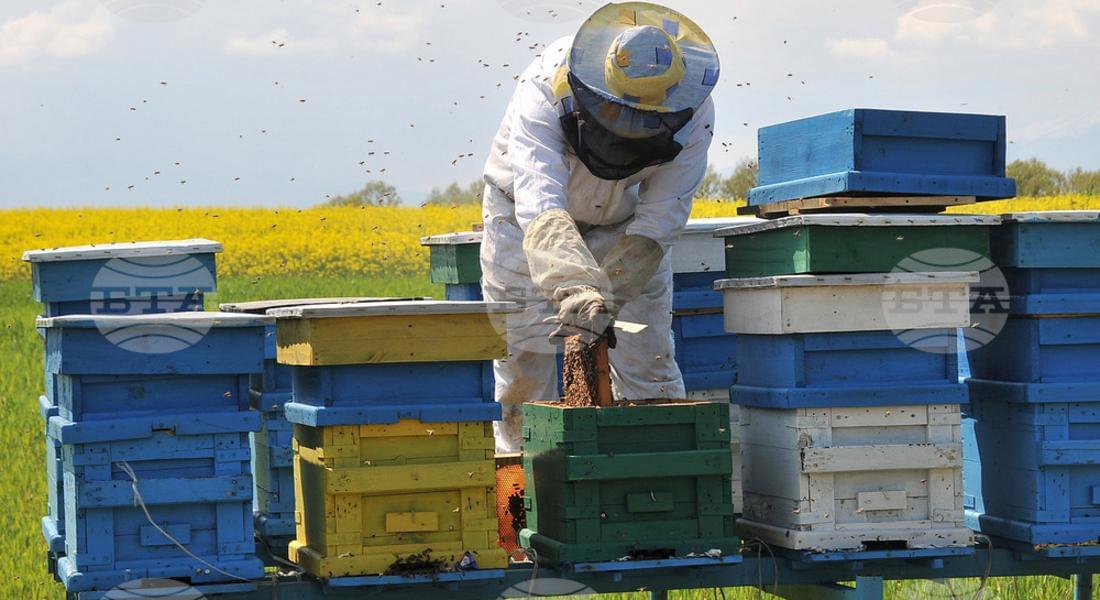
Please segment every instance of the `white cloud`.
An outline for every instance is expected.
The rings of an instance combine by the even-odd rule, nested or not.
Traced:
[[[1000,49],[1008,48],[1019,49],[1055,46],[1089,39],[1090,31],[1098,27],[1097,18],[1100,13],[1100,0],[1046,0],[1031,2],[1014,0],[992,4],[987,11],[972,19],[954,22],[940,22],[923,19],[910,12],[899,18],[894,37],[896,41],[920,44],[937,43],[947,40]]]
[[[38,11],[19,17],[9,18],[0,23],[0,67],[29,67],[43,58],[76,58],[95,54],[111,41],[115,33],[115,27],[110,17],[98,3],[87,0],[68,0],[52,7],[47,11]]]
[[[889,43],[885,40],[880,38],[845,38],[837,40],[826,40],[826,47],[832,55],[841,58],[872,59],[885,59],[892,58],[895,54]]]
[[[429,12],[424,5],[405,10],[364,8],[359,13],[351,13],[348,5],[341,3],[306,1],[311,17],[296,25],[296,33],[292,34],[286,27],[279,27],[259,35],[231,34],[222,47],[227,54],[247,56],[276,56],[280,54],[323,53],[339,51],[375,51],[390,54],[402,54],[422,45],[423,33],[428,23]]]

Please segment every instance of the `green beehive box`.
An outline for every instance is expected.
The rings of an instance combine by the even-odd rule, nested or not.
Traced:
[[[471,284],[480,282],[481,274],[479,255],[483,233],[472,231],[429,236],[421,239],[421,245],[429,247],[430,256],[430,275],[432,283],[451,284]]]
[[[522,546],[535,549],[540,557],[552,563],[596,562],[631,556],[637,558],[667,558],[718,549],[725,555],[738,554],[741,540],[734,534],[735,511],[731,496],[732,459],[730,454],[729,405],[724,403],[664,401],[660,403],[607,407],[571,407],[556,403],[533,403],[524,405],[524,461],[527,528],[519,533]]]
[[[754,277],[799,274],[853,273],[875,273],[899,271],[981,271],[988,267],[990,228],[1001,222],[997,216],[820,214],[794,216],[726,228],[716,231],[714,236],[725,238],[726,272],[729,277]]]

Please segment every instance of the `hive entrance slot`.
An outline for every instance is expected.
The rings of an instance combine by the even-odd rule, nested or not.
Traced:
[[[675,551],[672,549],[639,549],[629,552],[628,556],[633,560],[659,560],[671,558],[675,555]]]
[[[869,551],[908,550],[908,542],[904,540],[876,540],[874,541],[866,541],[862,544],[864,549]]]

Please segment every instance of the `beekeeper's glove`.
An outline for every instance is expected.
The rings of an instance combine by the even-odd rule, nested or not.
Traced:
[[[533,282],[545,296],[558,306],[557,320],[561,326],[556,334],[565,335],[580,334],[587,341],[593,341],[605,333],[612,321],[601,289],[609,287],[608,280],[588,248],[573,219],[564,209],[551,209],[540,214],[528,225],[523,244]]]

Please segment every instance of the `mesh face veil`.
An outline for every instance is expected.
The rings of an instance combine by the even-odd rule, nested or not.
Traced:
[[[591,91],[573,75],[569,73],[568,80],[572,95],[562,99],[561,125],[565,136],[578,157],[594,176],[607,180],[618,180],[626,178],[648,167],[672,161],[683,148],[673,136],[691,120],[694,110],[689,108],[675,113],[642,111],[609,100]]]

